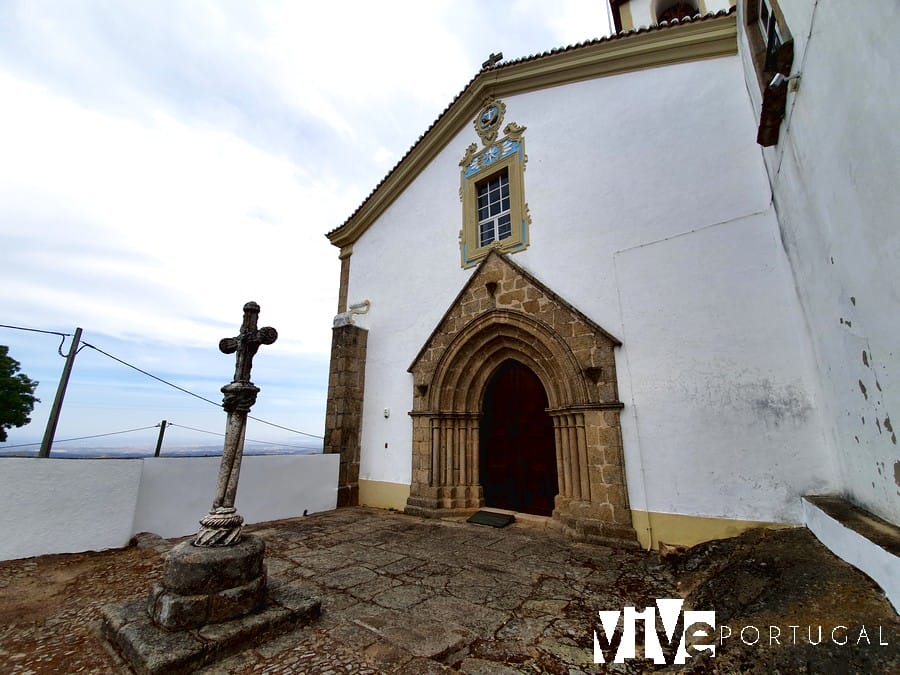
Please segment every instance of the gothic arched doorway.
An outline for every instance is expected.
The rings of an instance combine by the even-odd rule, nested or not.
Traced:
[[[510,359],[502,363],[489,381],[483,398],[479,445],[480,449],[479,467],[485,505],[492,507],[545,516],[552,515],[558,484],[553,424],[547,412],[548,402],[546,391],[536,374],[518,361]]]
[[[492,251],[481,263],[409,366],[413,385],[411,487],[405,510],[409,514],[432,517],[467,515],[486,505],[503,506],[530,513],[549,513],[570,535],[587,541],[636,543],[626,489],[619,417],[623,404],[618,401],[614,349],[621,342],[497,251]],[[502,420],[512,415],[514,410],[519,426],[508,457],[489,455],[502,437],[511,435]],[[525,411],[516,409],[515,395],[530,385],[540,393]],[[503,484],[522,463],[537,469],[520,480],[520,488]],[[523,451],[521,439],[528,441],[540,437],[537,452]]]

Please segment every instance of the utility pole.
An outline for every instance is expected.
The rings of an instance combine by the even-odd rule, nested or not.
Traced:
[[[160,429],[156,446],[155,451],[154,457],[159,457],[164,436],[167,424],[167,422],[165,419],[160,422]]]
[[[82,333],[82,327],[77,327],[73,337],[53,404],[51,409],[46,428],[38,456],[44,458],[49,457],[55,434],[64,397]]]

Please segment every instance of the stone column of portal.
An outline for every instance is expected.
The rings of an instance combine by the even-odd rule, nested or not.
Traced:
[[[168,630],[180,630],[234,619],[253,612],[265,602],[266,594],[265,544],[259,537],[242,536],[243,519],[234,508],[242,457],[247,416],[260,390],[250,380],[253,357],[261,344],[273,344],[277,338],[277,331],[272,327],[256,328],[260,305],[249,301],[243,308],[244,314],[240,333],[237,337],[223,339],[218,346],[224,354],[236,353],[236,367],[233,381],[221,389],[224,395],[223,406],[227,413],[226,433],[215,498],[210,513],[200,521],[201,527],[194,540],[175,546],[165,559],[162,582],[154,585],[150,596],[148,610],[155,623]]]

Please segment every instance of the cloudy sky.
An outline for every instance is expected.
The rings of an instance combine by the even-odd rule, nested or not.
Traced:
[[[0,0],[0,324],[71,333],[80,325],[87,343],[216,402],[233,372],[233,358],[217,353],[218,340],[237,333],[244,301],[255,300],[262,306],[261,324],[278,328],[279,342],[262,349],[254,364],[254,381],[263,389],[253,415],[293,429],[322,435],[332,318],[336,308],[339,262],[324,233],[341,224],[471,78],[491,52],[502,51],[508,60],[609,33],[605,0],[523,0],[486,3],[469,0],[307,2],[300,0]],[[167,444],[216,444],[218,439],[183,427],[222,432],[224,413],[86,348],[78,354],[56,437],[63,439],[151,426],[163,419],[183,425],[169,430]],[[0,328],[0,341],[38,386],[39,403],[27,427],[12,430],[1,448],[40,440],[63,364],[57,336]],[[248,437],[302,446],[310,439],[252,422]],[[153,449],[157,431],[152,429],[95,441]]]

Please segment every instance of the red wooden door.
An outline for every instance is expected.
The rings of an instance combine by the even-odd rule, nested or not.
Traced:
[[[489,383],[484,396],[480,436],[480,477],[486,505],[526,513],[549,516],[552,512],[558,488],[554,439],[552,422],[546,411],[548,404],[546,393],[540,380],[530,369],[513,359],[502,364]]]

